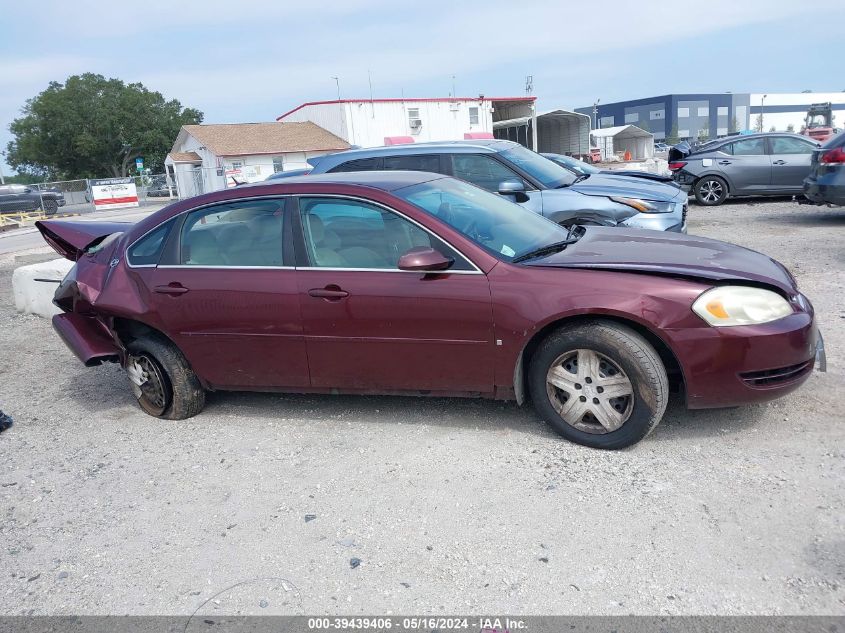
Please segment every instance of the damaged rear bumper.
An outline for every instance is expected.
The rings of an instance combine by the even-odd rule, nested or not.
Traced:
[[[123,351],[116,344],[107,328],[97,319],[74,313],[64,313],[53,316],[52,322],[54,328],[67,346],[86,366],[95,366],[107,361],[112,362],[119,362]]]

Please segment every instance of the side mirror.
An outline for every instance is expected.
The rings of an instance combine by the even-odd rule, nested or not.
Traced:
[[[406,252],[399,258],[397,266],[400,270],[411,271],[442,271],[447,269],[453,265],[454,260],[445,256],[438,251],[429,247],[416,247]]]
[[[525,184],[522,180],[514,180],[501,181],[498,186],[498,194],[505,196],[513,196],[517,202],[526,202],[529,198],[526,193]]]

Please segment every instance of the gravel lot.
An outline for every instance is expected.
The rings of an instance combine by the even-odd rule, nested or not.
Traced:
[[[828,374],[815,374],[798,394],[772,404],[726,410],[687,412],[675,401],[658,429],[640,445],[622,452],[600,452],[564,442],[531,411],[509,404],[464,400],[240,394],[213,394],[203,415],[184,422],[157,421],[139,412],[118,367],[82,368],[44,320],[15,314],[11,297],[11,271],[22,262],[7,254],[0,259],[0,405],[17,423],[0,437],[0,614],[207,614],[223,612],[321,614],[438,613],[609,614],[845,614],[845,359],[845,211],[799,206],[785,200],[691,208],[689,231],[738,243],[773,255],[789,266],[816,307],[828,350]]]

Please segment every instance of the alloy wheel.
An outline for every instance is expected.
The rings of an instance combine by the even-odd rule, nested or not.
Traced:
[[[715,180],[707,180],[701,184],[700,189],[699,187],[700,194],[703,200],[708,203],[714,203],[720,200],[724,192],[722,184]]]
[[[634,402],[633,388],[630,380],[618,364],[602,354],[588,349],[576,349],[559,356],[548,370],[546,381],[547,392],[551,403],[561,418],[572,427],[585,432],[595,434],[605,434],[619,429],[631,415]]]

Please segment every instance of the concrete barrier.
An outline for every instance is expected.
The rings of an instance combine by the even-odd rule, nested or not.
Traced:
[[[64,258],[20,267],[14,270],[12,280],[13,292],[16,309],[25,314],[33,314],[46,318],[50,318],[61,311],[52,304],[52,299],[60,281],[64,278],[75,263]]]

